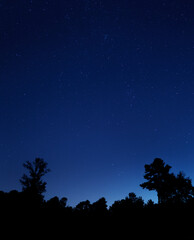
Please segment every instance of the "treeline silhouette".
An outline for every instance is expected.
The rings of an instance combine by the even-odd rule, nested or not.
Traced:
[[[24,174],[21,178],[20,181],[22,185],[22,191],[13,190],[7,193],[7,192],[0,191],[0,210],[28,210],[60,213],[62,217],[69,220],[80,221],[86,220],[90,222],[93,219],[100,219],[100,221],[112,222],[112,226],[114,229],[114,221],[118,222],[119,220],[127,219],[126,223],[132,227],[141,226],[141,231],[146,231],[150,228],[153,228],[161,234],[168,231],[168,237],[170,228],[173,236],[182,234],[186,239],[186,233],[190,233],[192,228],[192,222],[190,219],[194,212],[194,188],[191,179],[180,172],[176,175],[170,172],[171,167],[158,157],[150,164],[145,164],[145,172],[144,176],[145,182],[140,184],[141,187],[152,191],[157,191],[158,203],[155,203],[150,199],[146,204],[141,197],[136,196],[135,192],[130,192],[126,198],[116,201],[108,208],[106,199],[103,197],[92,203],[88,200],[80,202],[74,207],[68,206],[66,197],[59,199],[59,197],[55,196],[48,200],[45,200],[43,195],[46,190],[47,183],[43,180],[44,175],[50,171],[47,166],[48,165],[42,158],[37,158],[32,162],[28,161],[22,165],[28,170],[28,175]],[[161,231],[161,226],[163,230]]]
[[[27,208],[66,209],[70,212],[80,215],[88,215],[96,213],[101,214],[117,214],[125,212],[132,209],[142,209],[171,208],[185,208],[194,209],[194,188],[192,185],[192,181],[189,177],[185,177],[185,173],[179,172],[176,176],[174,173],[170,173],[171,166],[167,165],[161,158],[156,158],[150,165],[146,164],[144,178],[146,181],[139,185],[143,188],[150,190],[156,190],[158,198],[158,203],[155,203],[150,199],[146,204],[141,197],[137,197],[135,193],[131,192],[125,199],[115,201],[108,209],[106,199],[103,197],[91,204],[89,200],[83,201],[77,204],[74,208],[67,205],[67,200],[66,196],[60,199],[56,196],[46,201],[43,194],[46,190],[47,183],[43,180],[43,176],[51,170],[46,166],[48,165],[42,158],[37,158],[32,163],[28,161],[22,165],[29,171],[29,175],[24,174],[19,181],[22,185],[22,191],[13,190],[8,193],[0,191],[0,207],[6,207],[10,208],[21,207]]]

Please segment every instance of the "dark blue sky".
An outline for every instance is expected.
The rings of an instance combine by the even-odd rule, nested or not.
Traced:
[[[143,182],[144,164],[151,163],[155,157],[159,157],[172,166],[172,171],[176,173],[181,170],[194,179],[194,74],[194,0],[74,0],[1,0],[0,7],[0,101],[1,106],[0,123],[0,189],[6,191],[14,189],[21,190],[19,180],[24,172],[22,165],[25,161],[32,161],[37,157],[45,158],[51,171],[46,177],[47,185],[46,198],[56,196],[68,198],[69,206],[84,200],[95,201],[104,196],[109,204],[126,196],[130,192],[134,192],[146,201],[152,197],[154,201],[156,195],[140,188],[139,184]]]

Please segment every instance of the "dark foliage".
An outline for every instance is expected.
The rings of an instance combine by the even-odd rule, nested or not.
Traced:
[[[194,212],[194,191],[191,179],[187,177],[181,172],[176,176],[170,172],[171,167],[165,164],[163,160],[158,158],[153,161],[150,165],[146,164],[144,177],[147,181],[140,185],[149,190],[155,190],[158,194],[158,203],[154,203],[151,199],[146,204],[141,197],[137,197],[135,193],[131,192],[125,199],[117,200],[108,208],[106,200],[104,196],[92,204],[89,200],[79,202],[75,208],[68,206],[66,196],[60,199],[56,196],[46,201],[45,202],[43,194],[46,190],[46,183],[42,179],[45,174],[49,172],[46,162],[42,159],[37,158],[33,163],[27,162],[23,165],[29,172],[29,176],[24,174],[20,181],[23,187],[22,193],[12,189],[8,194],[0,190],[0,210],[13,211],[20,211],[25,210],[27,217],[23,218],[26,224],[29,222],[24,219],[36,219],[36,223],[42,224],[43,220],[49,228],[50,223],[55,224],[62,229],[66,228],[66,232],[76,226],[75,235],[85,235],[89,230],[93,232],[92,238],[101,232],[103,235],[122,238],[122,233],[126,235],[129,231],[131,236],[135,236],[137,238],[149,236],[149,239],[157,239],[162,236],[166,239],[188,239],[187,236],[192,236],[192,222],[191,217]],[[74,232],[70,232],[72,237]]]
[[[29,175],[28,177],[25,173],[20,180],[21,183],[23,187],[23,194],[25,199],[25,203],[30,205],[32,207],[40,207],[43,203],[43,198],[44,198],[43,194],[46,190],[46,183],[42,179],[43,176],[50,171],[47,167],[47,164],[43,159],[37,158],[32,163],[28,161],[22,165],[29,171]]]
[[[149,165],[145,164],[145,173],[144,178],[148,181],[141,184],[139,185],[143,188],[145,188],[149,190],[154,190],[157,192],[158,198],[158,204],[164,206],[169,206],[170,203],[173,206],[185,206],[193,199],[194,195],[194,187],[192,186],[192,182],[190,178],[186,178],[184,174],[181,172],[176,176],[172,173],[168,173],[172,166],[166,165],[162,159],[157,158]]]
[[[158,203],[163,203],[168,197],[169,193],[173,190],[170,188],[169,181],[170,183],[173,178],[173,175],[169,173],[169,171],[171,168],[171,166],[165,164],[163,160],[159,158],[157,158],[149,165],[145,164],[145,173],[144,178],[148,181],[141,184],[139,185],[143,188],[145,188],[149,190],[156,190],[158,197]]]

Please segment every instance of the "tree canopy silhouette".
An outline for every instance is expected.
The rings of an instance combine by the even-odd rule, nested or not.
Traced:
[[[42,180],[42,177],[51,170],[47,168],[47,164],[48,165],[43,159],[39,158],[36,158],[32,163],[28,161],[22,165],[29,171],[29,175],[28,177],[25,173],[20,180],[21,183],[23,187],[23,192],[24,192],[26,197],[28,198],[34,203],[40,204],[43,200],[43,195],[42,195],[46,190],[46,182]]]
[[[145,173],[144,178],[148,181],[141,184],[139,185],[143,188],[145,188],[149,190],[156,190],[158,198],[158,203],[164,203],[166,200],[168,196],[169,192],[171,192],[171,190],[169,187],[169,183],[173,177],[173,174],[170,174],[169,171],[171,168],[171,166],[165,164],[163,160],[159,158],[155,158],[153,162],[150,165],[146,164],[145,167]]]
[[[26,221],[27,218],[43,220],[46,221],[49,215],[48,222],[54,223],[58,223],[61,229],[68,228],[64,221],[69,224],[71,229],[74,223],[75,229],[80,229],[86,231],[92,227],[94,232],[106,229],[111,229],[111,234],[114,229],[117,229],[121,221],[123,226],[126,222],[126,229],[132,230],[137,228],[148,230],[154,229],[168,239],[178,237],[182,234],[182,239],[185,239],[185,233],[190,234],[192,229],[192,222],[190,217],[194,212],[194,188],[191,179],[180,172],[176,176],[168,171],[172,168],[160,158],[154,159],[153,163],[145,165],[145,176],[146,182],[142,183],[140,186],[149,190],[155,190],[158,194],[158,204],[150,200],[146,204],[141,197],[137,197],[135,193],[131,192],[123,199],[115,201],[112,205],[108,207],[106,199],[103,197],[92,203],[88,200],[80,202],[74,207],[68,206],[66,197],[59,199],[58,195],[48,200],[44,200],[43,194],[46,190],[46,183],[43,179],[44,175],[50,171],[47,166],[47,164],[43,159],[37,158],[32,162],[27,161],[23,165],[29,174],[24,174],[20,180],[23,188],[22,193],[15,190],[6,193],[0,190],[0,211],[4,210],[13,212],[16,210],[21,210],[25,209],[27,214],[24,219]],[[182,229],[182,233],[176,229],[179,224],[178,229]],[[98,220],[98,224],[94,224],[94,220]],[[107,228],[108,221],[111,227]],[[31,216],[35,212],[35,218]],[[79,227],[81,223],[84,227]],[[153,235],[154,239],[158,237]]]
[[[185,177],[185,175],[183,172],[179,172],[179,174],[174,178],[174,182],[168,183],[172,185],[173,183],[173,191],[174,189],[172,196],[172,202],[178,204],[184,203],[182,204],[188,203],[188,201],[192,200],[192,199],[194,195],[194,187],[192,186],[192,182],[190,178],[189,177]]]
[[[173,203],[174,204],[182,204],[186,203],[193,198],[194,193],[194,189],[190,178],[186,178],[184,174],[181,171],[176,177],[173,173],[169,173],[170,168],[172,167],[167,164],[165,166],[165,162],[161,159],[157,158],[149,165],[145,164],[145,173],[144,178],[148,181],[141,184],[139,185],[143,188],[145,188],[149,190],[156,190],[158,197],[158,203],[161,204]]]

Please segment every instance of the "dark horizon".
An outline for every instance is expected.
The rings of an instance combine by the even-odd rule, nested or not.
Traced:
[[[45,159],[52,171],[45,177],[48,184],[46,199],[56,196],[66,196],[71,206],[87,199],[93,202],[104,196],[109,205],[115,201],[126,197],[129,192],[135,192],[137,196],[142,196],[145,202],[149,199],[157,200],[156,194],[142,189],[139,184],[143,182],[144,165],[152,162],[154,158],[159,157],[172,166],[175,173],[181,170],[194,180],[194,150],[193,146],[194,138],[194,64],[193,60],[194,46],[194,14],[194,1],[170,0],[147,1],[139,0],[72,0],[44,0],[10,1],[2,0],[0,4],[0,27],[1,31],[0,42],[1,49],[0,60],[0,101],[1,105],[0,126],[0,189],[7,192],[13,189],[21,190],[19,180],[23,173],[22,164],[26,161],[32,161],[37,157]]]
[[[67,211],[72,214],[75,212],[80,211],[84,214],[88,211],[93,212],[93,207],[98,206],[96,210],[100,207],[112,214],[112,211],[119,214],[124,214],[125,210],[127,211],[131,209],[135,211],[139,209],[150,209],[151,211],[155,209],[187,209],[194,210],[194,187],[192,184],[192,180],[190,177],[186,176],[184,172],[180,170],[178,175],[171,171],[172,167],[166,163],[162,158],[155,158],[152,163],[144,165],[144,181],[139,185],[142,189],[146,189],[150,191],[155,191],[157,194],[158,202],[156,203],[150,198],[146,203],[142,197],[143,196],[137,196],[135,192],[130,192],[123,199],[115,200],[112,204],[108,204],[106,198],[103,196],[92,203],[88,198],[79,202],[74,207],[67,204],[68,200],[67,196],[60,197],[58,196],[53,196],[49,199],[45,199],[44,193],[47,191],[47,183],[44,178],[52,170],[48,167],[48,163],[42,158],[35,158],[34,161],[26,161],[23,165],[26,171],[19,180],[22,187],[22,191],[18,191],[14,189],[8,192],[0,191],[0,207],[4,207],[10,209],[45,209],[59,209]]]
[[[151,164],[145,164],[144,182],[140,186],[144,189],[157,192],[158,200],[158,205],[151,200],[146,203],[132,191],[123,199],[116,201],[109,207],[105,198],[103,197],[92,203],[88,200],[82,201],[74,207],[68,205],[66,196],[61,199],[57,196],[45,201],[43,194],[46,190],[47,183],[43,178],[50,170],[47,162],[40,158],[36,158],[33,162],[27,161],[22,165],[26,169],[26,173],[21,177],[20,182],[22,186],[22,191],[20,192],[13,190],[8,193],[0,191],[0,208],[4,221],[9,217],[9,227],[13,223],[15,227],[18,225],[23,227],[20,229],[26,229],[34,227],[33,233],[39,234],[43,232],[43,236],[48,233],[51,237],[50,231],[46,230],[50,228],[54,231],[54,235],[65,236],[79,236],[83,235],[85,238],[88,234],[91,238],[91,233],[98,233],[99,237],[106,236],[110,238],[117,236],[135,236],[139,238],[149,236],[149,239],[154,239],[159,236],[166,239],[193,239],[193,232],[192,230],[193,222],[191,218],[194,212],[194,188],[192,184],[192,180],[181,171],[177,175],[170,171],[172,167],[159,158],[155,158]]]

